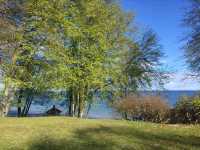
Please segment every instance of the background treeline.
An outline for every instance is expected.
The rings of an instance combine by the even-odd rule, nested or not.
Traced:
[[[126,96],[131,92],[135,92],[138,88],[151,86],[153,81],[157,81],[160,86],[167,77],[166,72],[160,68],[160,58],[164,55],[161,51],[161,47],[158,43],[156,35],[152,30],[148,30],[143,33],[139,33],[137,28],[134,24],[134,15],[123,11],[118,3],[114,1],[100,0],[4,0],[0,0],[0,45],[1,63],[0,67],[2,80],[4,87],[1,94],[0,109],[1,116],[6,116],[9,110],[11,102],[17,102],[18,110],[18,116],[27,116],[34,97],[48,91],[54,91],[58,95],[60,90],[66,92],[65,96],[68,108],[68,115],[82,117],[85,106],[93,101],[96,93],[110,100],[119,99]]]

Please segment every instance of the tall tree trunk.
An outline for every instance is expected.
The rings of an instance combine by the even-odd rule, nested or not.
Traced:
[[[73,102],[72,98],[73,98],[72,94],[73,96],[72,91],[73,93],[72,88],[70,91],[69,89],[68,96],[68,115],[71,116],[72,116],[72,100]]]
[[[84,90],[85,89],[81,88],[79,90],[79,99],[78,112],[78,118],[82,118],[83,117],[84,103]]]
[[[71,90],[69,92],[69,96],[68,111],[68,115],[74,117],[75,115],[75,102],[76,96],[75,92],[76,94],[75,88],[71,88]]]
[[[27,116],[30,109],[30,107],[32,103],[33,99],[33,95],[31,95],[29,99],[29,103],[28,104],[24,115]]]
[[[2,109],[3,113],[2,111],[2,117],[5,117],[6,116],[8,112],[8,109],[9,105],[8,107],[9,103],[9,86],[7,85],[5,85],[4,93],[4,97],[2,103],[3,108]]]
[[[21,99],[18,99],[18,109],[17,107],[18,115],[16,116],[21,117],[21,112],[22,112],[21,108],[20,104],[21,106]]]
[[[25,105],[22,111],[22,115],[20,116],[26,117],[27,116],[31,105],[34,97],[33,94],[34,94],[32,90],[28,89],[26,92],[28,93],[28,96],[27,96]]]
[[[128,120],[128,117],[127,112],[124,112],[124,119],[127,120]]]
[[[26,103],[24,107],[22,112],[22,116],[25,117],[27,116],[30,109],[31,103],[32,105],[33,96],[31,95],[27,97]]]
[[[78,113],[78,118],[82,118],[83,116],[83,111],[82,104],[82,102],[83,104],[82,99],[79,99]]]
[[[13,89],[8,81],[5,82],[4,92],[3,99],[0,105],[1,105],[0,108],[1,106],[0,111],[1,111],[0,113],[1,117],[3,117],[7,116],[7,115],[9,111],[11,101],[14,99],[14,87]]]
[[[77,108],[79,99],[79,95],[76,90],[75,92],[74,90],[74,101],[75,105],[74,103],[74,109],[73,116],[76,116],[77,112]]]
[[[87,118],[88,116],[92,106],[92,103],[89,103],[88,106],[86,116]]]
[[[23,96],[23,90],[21,88],[19,92],[18,103],[18,110],[17,108],[18,112],[18,117],[20,117],[22,112],[21,105],[22,100]]]

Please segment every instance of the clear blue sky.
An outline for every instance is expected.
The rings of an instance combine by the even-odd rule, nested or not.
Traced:
[[[170,83],[166,84],[166,88],[170,90],[190,90],[200,89],[200,85],[195,81],[188,79],[183,81],[186,72],[186,66],[184,60],[181,40],[184,36],[186,29],[181,25],[181,21],[183,17],[186,7],[190,5],[187,0],[121,0],[121,4],[124,10],[128,11],[132,11],[135,15],[135,21],[137,25],[142,28],[149,27],[153,29],[157,34],[160,40],[161,45],[163,46],[163,50],[167,57],[162,60],[165,63],[173,70],[177,73],[173,77],[170,81]]]

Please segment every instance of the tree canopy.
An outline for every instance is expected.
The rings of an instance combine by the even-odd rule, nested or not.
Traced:
[[[190,68],[195,75],[196,73],[198,77],[199,76],[200,70],[200,46],[199,42],[200,36],[200,23],[199,25],[200,19],[200,1],[198,0],[190,0],[191,4],[191,6],[187,9],[183,22],[186,27],[189,28],[189,31],[187,35],[185,36],[186,42],[184,49],[185,49],[185,56]]]
[[[117,93],[121,96],[126,96],[126,91],[131,92],[138,90],[140,87],[151,86],[153,81],[157,80],[161,81],[166,78],[163,71],[159,71],[160,59],[163,55],[155,33],[150,30],[143,35],[137,41],[136,32],[131,30],[134,19],[133,15],[122,10],[117,2],[113,1],[99,0],[31,0],[27,1],[19,0],[4,0],[1,4],[1,13],[4,17],[0,18],[2,28],[1,29],[0,46],[3,60],[1,66],[1,71],[3,71],[3,77],[6,84],[3,101],[10,105],[11,98],[5,95],[12,86],[12,93],[17,96],[19,104],[21,100],[26,94],[24,112],[28,112],[34,95],[45,91],[54,90],[54,91],[63,90],[67,92],[69,104],[69,115],[77,115],[81,117],[86,104],[98,92],[107,91]],[[4,39],[5,35],[8,39]]]

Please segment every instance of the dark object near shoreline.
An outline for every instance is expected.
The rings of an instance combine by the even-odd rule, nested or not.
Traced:
[[[46,110],[46,115],[60,115],[61,112],[63,112],[54,106],[56,105],[53,105],[53,107],[47,111]]]

